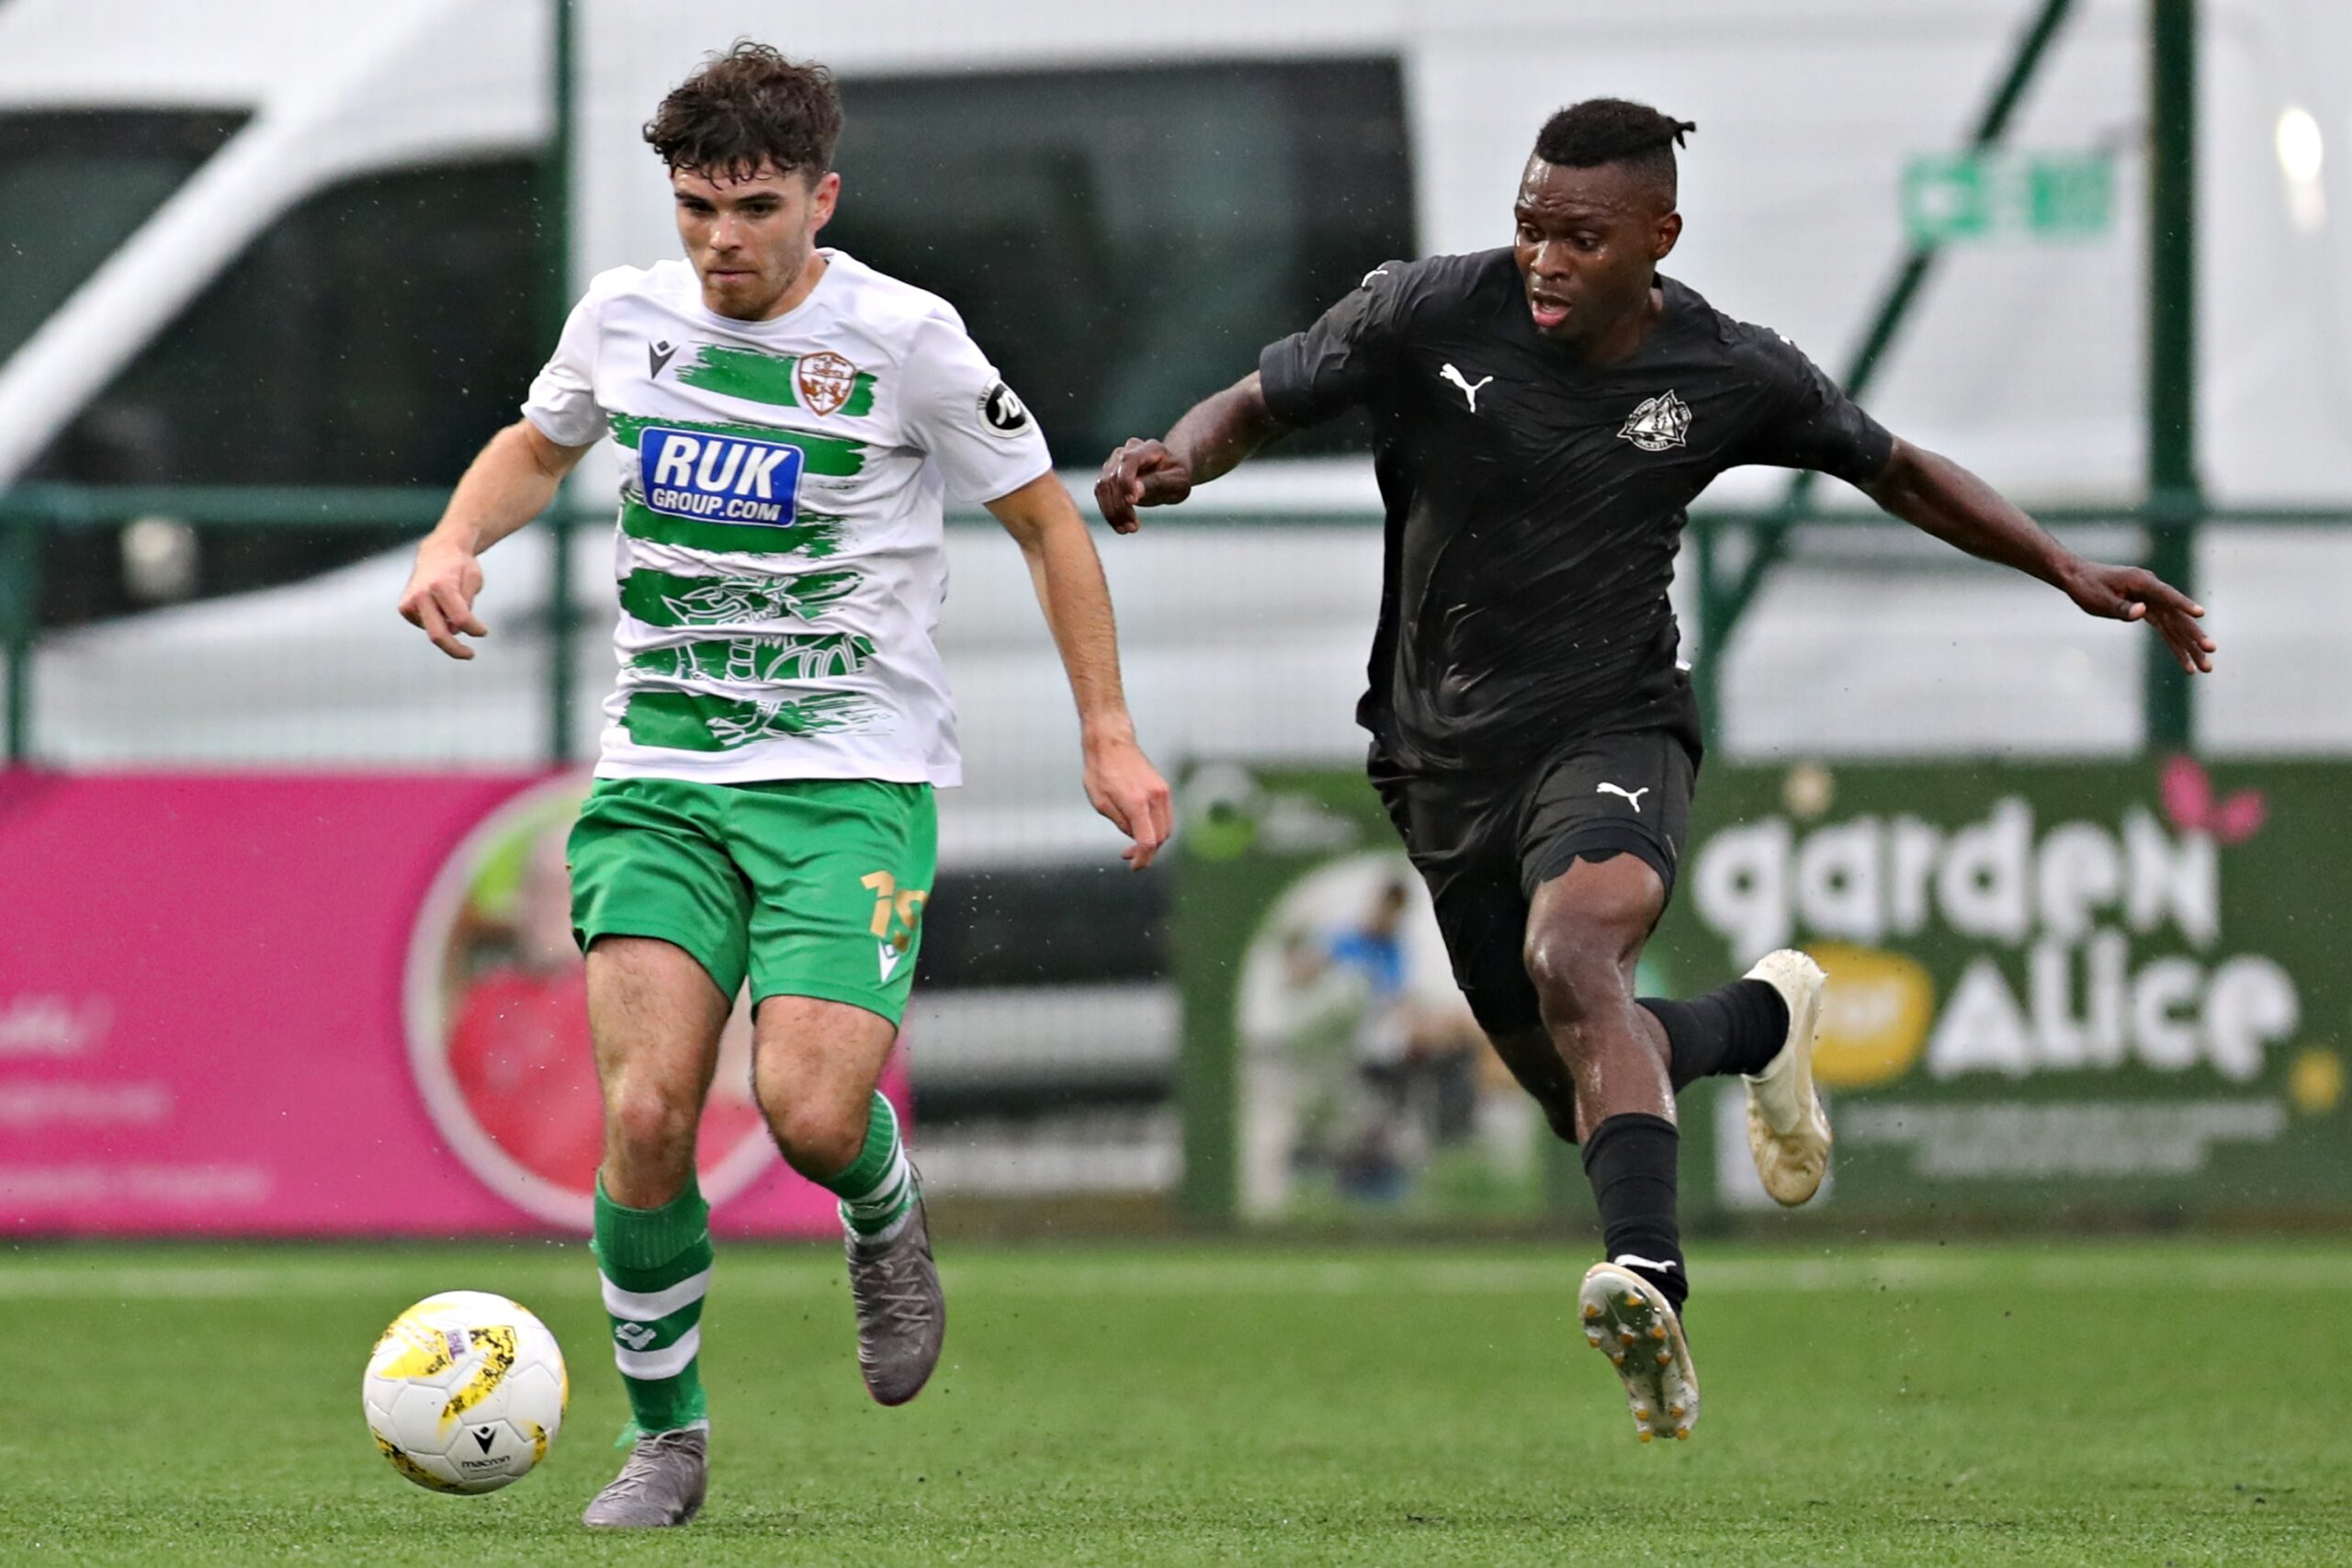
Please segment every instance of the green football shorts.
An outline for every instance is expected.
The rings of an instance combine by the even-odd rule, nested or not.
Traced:
[[[569,840],[574,935],[583,951],[599,936],[644,936],[673,942],[695,957],[730,1000],[750,977],[754,1002],[780,993],[848,1003],[899,1022],[911,987],[922,923],[936,865],[936,810],[931,785],[865,780],[787,780],[736,784],[635,778],[596,780]]]

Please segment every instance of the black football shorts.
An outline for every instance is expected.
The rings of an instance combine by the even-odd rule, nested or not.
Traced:
[[[1396,767],[1375,742],[1367,770],[1430,894],[1454,976],[1482,1027],[1491,1035],[1540,1024],[1539,1001],[1521,958],[1525,928],[1534,891],[1579,859],[1603,861],[1621,853],[1635,855],[1657,873],[1670,899],[1686,834],[1700,755],[1694,739],[1674,727],[1600,735],[1568,743],[1520,773],[1493,775],[1415,774]]]

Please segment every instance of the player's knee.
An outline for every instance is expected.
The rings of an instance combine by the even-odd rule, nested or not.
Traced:
[[[634,1164],[649,1164],[682,1145],[694,1144],[694,1107],[645,1086],[622,1086],[605,1101],[605,1129],[607,1140]]]
[[[764,1095],[763,1102],[773,1136],[787,1163],[801,1175],[821,1182],[847,1169],[859,1157],[868,1128],[867,1108],[862,1103],[852,1111],[816,1098],[796,1097],[779,1103]]]
[[[1565,918],[1530,928],[1523,960],[1538,998],[1545,1025],[1557,1036],[1564,1031],[1574,1032],[1588,1021],[1621,1007],[1625,985],[1622,970],[1621,943],[1607,927]]]
[[[691,1169],[696,1118],[696,1106],[647,1087],[621,1085],[606,1098],[607,1189],[625,1184],[642,1196],[642,1192],[663,1184],[667,1176]],[[631,1201],[616,1190],[613,1195],[621,1201]]]

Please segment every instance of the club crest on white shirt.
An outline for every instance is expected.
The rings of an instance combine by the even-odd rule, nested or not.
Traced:
[[[844,357],[830,351],[800,355],[796,367],[796,386],[802,404],[820,416],[834,413],[846,402],[856,387],[857,368]]]
[[[1691,419],[1690,410],[1671,389],[1641,401],[1617,434],[1644,451],[1657,452],[1685,446]]]

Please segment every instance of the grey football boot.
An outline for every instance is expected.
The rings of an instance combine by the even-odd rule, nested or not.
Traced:
[[[919,1190],[907,1223],[895,1237],[876,1247],[851,1233],[846,1241],[848,1270],[858,1328],[860,1370],[872,1398],[887,1407],[910,1402],[924,1386],[940,1359],[944,1331],[944,1300],[930,1242],[926,1217]]]
[[[641,1435],[617,1477],[594,1497],[582,1515],[582,1523],[596,1529],[648,1529],[684,1525],[694,1517],[705,1501],[707,1472],[707,1430],[697,1427]]]

